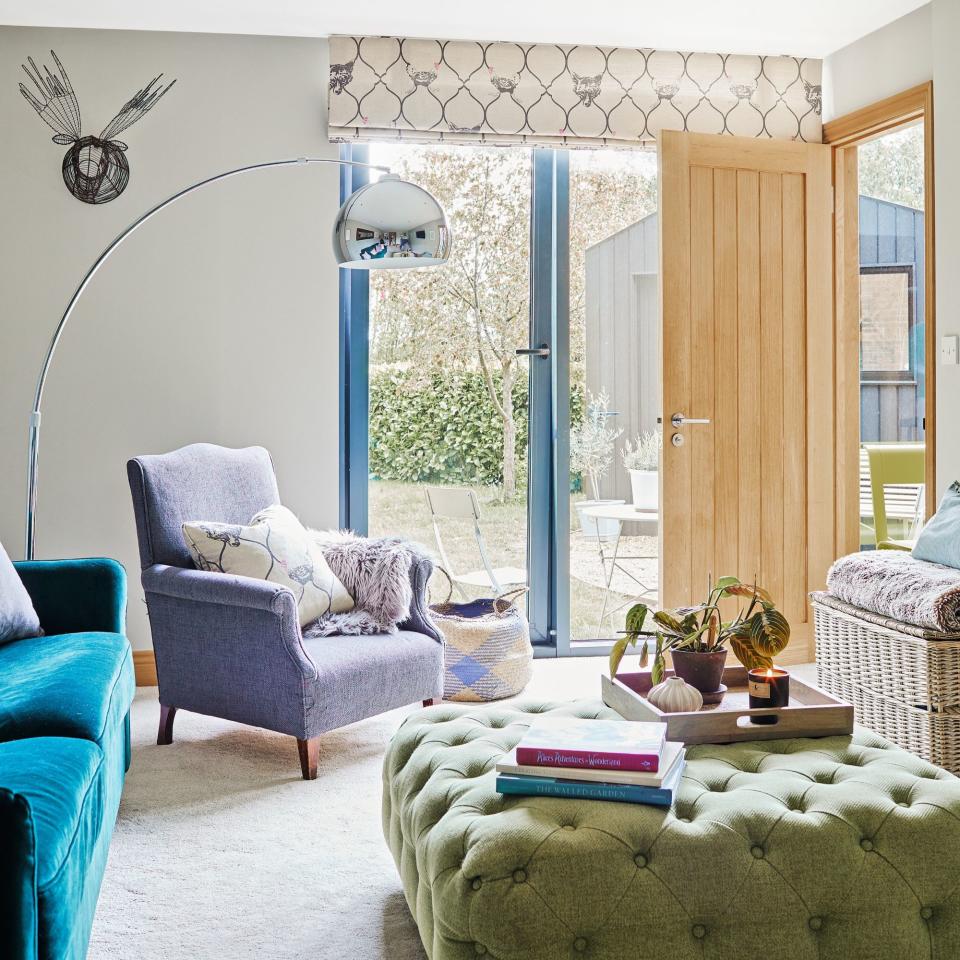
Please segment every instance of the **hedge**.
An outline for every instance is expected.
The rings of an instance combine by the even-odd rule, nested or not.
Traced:
[[[376,479],[434,483],[492,485],[502,483],[503,426],[480,372],[435,372],[426,377],[418,371],[391,371],[372,372],[370,384],[369,437],[370,475]],[[526,376],[521,374],[513,388],[516,429],[517,484],[521,489],[526,484],[528,389]],[[571,396],[572,421],[582,418],[583,400],[580,390]]]
[[[370,438],[370,473],[374,478],[415,482],[481,484],[502,483],[503,424],[490,399],[481,373],[435,373],[426,378],[418,372],[389,371],[372,375],[370,386],[369,434]],[[527,431],[527,386],[525,377],[520,377],[513,390],[517,437],[516,444],[518,476],[525,474]]]

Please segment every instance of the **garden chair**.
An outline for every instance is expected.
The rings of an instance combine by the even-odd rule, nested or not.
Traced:
[[[430,513],[438,551],[442,564],[462,599],[468,599],[463,585],[493,591],[494,596],[500,596],[512,588],[527,585],[527,573],[526,569],[511,567],[492,568],[480,524],[481,517],[479,503],[473,490],[467,488],[425,487],[425,496]],[[458,574],[450,561],[441,536],[440,525],[443,520],[472,521],[474,534],[483,569]]]
[[[916,533],[924,521],[925,461],[924,445],[915,443],[880,443],[864,445],[868,457],[875,533],[877,549],[912,550]],[[890,537],[888,519],[896,519],[900,520],[907,538]],[[888,518],[888,506],[897,512]]]

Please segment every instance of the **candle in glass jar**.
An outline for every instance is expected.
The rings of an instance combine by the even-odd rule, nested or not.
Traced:
[[[784,707],[789,704],[789,673],[783,669],[773,667],[749,670],[748,676],[749,705],[750,709]],[[777,717],[773,715],[751,716],[751,722],[755,724],[772,724],[777,722]]]

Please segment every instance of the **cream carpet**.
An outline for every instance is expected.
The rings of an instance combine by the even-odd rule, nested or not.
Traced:
[[[425,956],[380,827],[380,766],[385,747],[394,730],[413,708],[404,708],[324,736],[317,781],[301,780],[294,739],[187,712],[176,717],[173,746],[155,746],[159,710],[156,688],[140,688],[132,712],[133,754],[97,911],[89,960],[327,960],[423,960]],[[535,661],[534,680],[523,696],[556,699],[598,696],[602,658]]]

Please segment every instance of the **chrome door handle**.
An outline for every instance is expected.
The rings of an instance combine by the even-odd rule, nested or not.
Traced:
[[[702,419],[688,418],[683,413],[679,412],[673,414],[671,418],[671,424],[676,429],[688,424],[709,424],[712,422],[708,419]]]
[[[545,358],[550,356],[550,349],[545,342],[538,347],[524,348],[516,349],[515,354],[518,356],[532,356]]]

